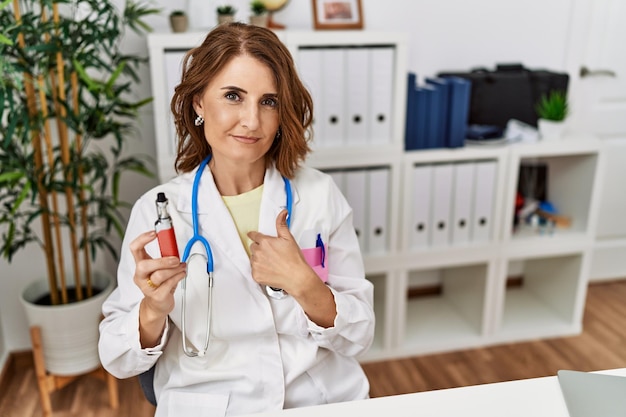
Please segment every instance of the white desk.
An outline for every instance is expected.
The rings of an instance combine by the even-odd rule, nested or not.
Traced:
[[[415,416],[424,417],[452,416],[509,417],[568,417],[567,409],[562,395],[557,377],[538,378],[472,386],[450,389],[376,398],[360,401],[341,403],[264,413],[254,414],[255,417],[337,417],[373,415],[391,417]],[[615,375],[626,376],[626,368],[598,372]]]

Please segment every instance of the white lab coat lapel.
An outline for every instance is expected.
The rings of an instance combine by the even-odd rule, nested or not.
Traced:
[[[259,223],[259,232],[271,236],[276,236],[276,218],[281,211],[286,208],[286,194],[284,181],[279,171],[273,165],[266,170],[264,181],[264,187],[261,204]],[[295,217],[296,208],[299,198],[297,190],[292,181],[291,185],[293,201],[292,211],[292,217]]]

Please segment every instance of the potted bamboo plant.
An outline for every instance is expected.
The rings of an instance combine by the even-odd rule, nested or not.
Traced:
[[[65,1],[4,0],[0,12],[0,165],[0,209],[1,255],[10,262],[15,254],[27,247],[38,245],[44,256],[35,262],[46,262],[47,279],[27,287],[21,296],[30,325],[41,329],[42,342],[47,371],[56,375],[82,374],[98,366],[97,343],[101,304],[114,285],[113,278],[93,271],[92,263],[99,252],[106,251],[117,257],[115,241],[123,232],[124,216],[121,210],[129,206],[119,199],[119,188],[123,173],[131,171],[151,176],[147,158],[124,155],[124,144],[133,137],[138,110],[151,99],[138,100],[130,95],[132,85],[138,81],[137,66],[146,60],[142,56],[123,53],[120,43],[128,27],[141,35],[150,29],[143,18],[159,11],[129,0],[120,11],[111,0],[73,0],[71,10]],[[78,347],[83,350],[77,353],[72,347]]]

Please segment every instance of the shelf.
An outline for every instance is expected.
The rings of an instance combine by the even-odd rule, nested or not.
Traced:
[[[457,162],[466,161],[504,158],[510,150],[505,146],[495,148],[475,147],[466,146],[461,148],[439,149],[431,149],[407,151],[404,154],[404,160],[405,164],[419,164],[445,162]]]
[[[485,305],[487,290],[488,264],[479,264],[428,270],[412,271],[407,275],[404,291],[423,285],[430,287],[434,285],[440,288],[440,294],[406,298],[406,312],[399,349],[414,349],[421,352],[450,349],[479,343],[485,331]]]
[[[578,333],[581,326],[561,316],[547,304],[541,300],[537,298],[535,294],[525,290],[516,288],[507,291],[506,298],[507,306],[502,321],[502,330],[496,334],[496,340],[510,342],[519,340],[523,340],[570,335]]]
[[[592,216],[592,202],[595,195],[596,172],[598,168],[598,148],[593,146],[594,142],[582,141],[576,146],[561,148],[561,154],[557,155],[554,146],[519,148],[513,150],[511,166],[518,168],[513,171],[508,185],[509,195],[506,206],[508,223],[505,227],[505,240],[521,240],[536,239],[524,224],[513,231],[514,203],[520,180],[531,183],[541,175],[526,171],[523,179],[519,168],[523,165],[537,165],[545,166],[547,170],[547,187],[545,191],[546,198],[556,209],[559,215],[569,218],[571,223],[568,228],[554,228],[554,234],[566,238],[578,235],[586,236],[592,238],[590,223]],[[543,181],[537,180],[537,187],[541,187]]]
[[[535,157],[558,156],[571,156],[583,154],[596,154],[602,149],[602,141],[596,138],[574,138],[555,141],[541,141],[530,143],[519,142],[509,146],[510,152],[515,154],[519,157]]]
[[[369,255],[365,254],[363,255],[366,274],[370,275],[373,274],[383,274],[388,273],[403,265],[403,257],[400,256],[394,253],[383,255]]]
[[[352,168],[372,166],[388,165],[396,163],[402,153],[401,149],[394,145],[376,146],[363,146],[350,148],[349,152],[344,148],[339,149],[333,148],[325,148],[314,150],[307,158],[307,165],[323,170],[337,168]]]
[[[553,235],[542,235],[526,234],[518,236],[511,242],[501,247],[501,255],[507,257],[515,257],[519,258],[528,257],[555,256],[578,253],[591,247],[593,241],[587,234],[579,232],[563,230],[564,231],[558,231]]]
[[[313,149],[305,164],[330,173],[350,204],[355,229],[365,232],[359,236],[367,279],[374,283],[375,337],[371,349],[358,360],[365,361],[572,334],[580,332],[587,279],[592,268],[599,184],[603,181],[602,141],[588,138],[455,148],[404,151],[408,37],[403,33],[360,31],[276,31],[277,35],[292,53],[297,70],[315,100],[315,124],[325,119],[330,125],[315,125]],[[174,158],[173,133],[169,120],[169,97],[177,75],[173,63],[177,63],[181,52],[200,44],[206,33],[167,34],[148,36],[152,80],[163,80],[153,83],[158,164],[162,179],[169,176]],[[570,228],[555,228],[553,234],[541,235],[525,226],[512,230],[521,164],[543,163],[548,169],[548,200],[565,216],[572,218]],[[380,83],[381,77],[360,77],[348,68],[366,68],[346,59],[360,56],[353,52],[369,48],[369,54],[383,52],[386,60],[369,55],[368,61],[392,64],[376,69],[386,76],[393,67],[391,84]],[[384,106],[388,118],[365,119],[368,130],[347,115],[372,114],[363,110],[364,100],[343,101],[369,90],[367,96],[391,89],[391,93],[371,102]],[[623,270],[618,256],[625,243],[603,250],[615,264],[602,273],[609,274]],[[409,289],[431,285],[441,290],[429,296],[408,296]],[[521,286],[506,285],[508,276],[522,274]],[[333,59],[334,54],[318,55],[346,47],[340,60]],[[388,168],[387,183],[382,178],[379,168]],[[378,81],[364,86],[356,82],[363,79]],[[383,127],[380,134],[372,134],[371,126]],[[389,131],[385,123],[373,124],[372,120],[389,121]],[[336,113],[340,118],[321,118]],[[339,79],[327,74],[342,74]],[[386,198],[386,204],[375,204]]]
[[[582,313],[586,288],[586,283],[581,274],[585,252],[571,255],[521,259],[509,259],[503,273],[504,279],[508,276],[507,271],[512,262],[523,261],[524,267],[521,287],[504,288],[500,323],[495,332],[496,339],[507,340],[514,340],[572,334],[580,329]]]
[[[284,33],[287,46],[307,47],[334,46],[338,47],[343,46],[366,45],[389,45],[406,47],[408,42],[408,37],[406,33],[397,33],[386,31],[335,30],[315,31],[277,31],[277,33]]]
[[[477,346],[483,343],[481,334],[476,331],[472,325],[448,303],[437,298],[423,299],[420,303],[410,302],[407,308],[407,315],[418,317],[429,318],[421,321],[414,320],[407,324],[404,343],[399,347],[399,351],[414,354],[422,354],[447,351]]]
[[[465,245],[445,247],[438,247],[419,249],[409,249],[400,256],[393,259],[393,265],[397,268],[416,269],[427,269],[440,268],[448,266],[460,266],[477,263],[485,263],[497,258],[501,247],[495,243],[469,243]]]

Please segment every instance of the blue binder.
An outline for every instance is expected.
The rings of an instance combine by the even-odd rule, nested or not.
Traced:
[[[452,148],[464,146],[468,121],[471,90],[471,81],[458,77],[446,77],[450,82],[451,89],[450,96],[450,109],[448,121],[449,135],[449,141],[448,146]]]
[[[428,149],[438,148],[443,147],[443,143],[441,140],[439,118],[441,117],[440,108],[440,102],[442,98],[441,90],[437,87],[432,85],[425,85],[421,88],[426,92],[426,100],[425,113],[427,121],[426,122],[426,130],[425,147]]]
[[[451,89],[449,80],[444,78],[426,78],[425,82],[430,85],[438,89],[440,97],[439,102],[439,110],[436,115],[436,122],[439,126],[438,128],[437,147],[449,147],[449,136],[448,119],[450,104],[450,93]]]
[[[427,139],[429,127],[428,125],[429,119],[428,115],[429,99],[428,92],[422,87],[418,86],[416,90],[417,100],[416,136],[416,145],[415,149],[427,149]]]

